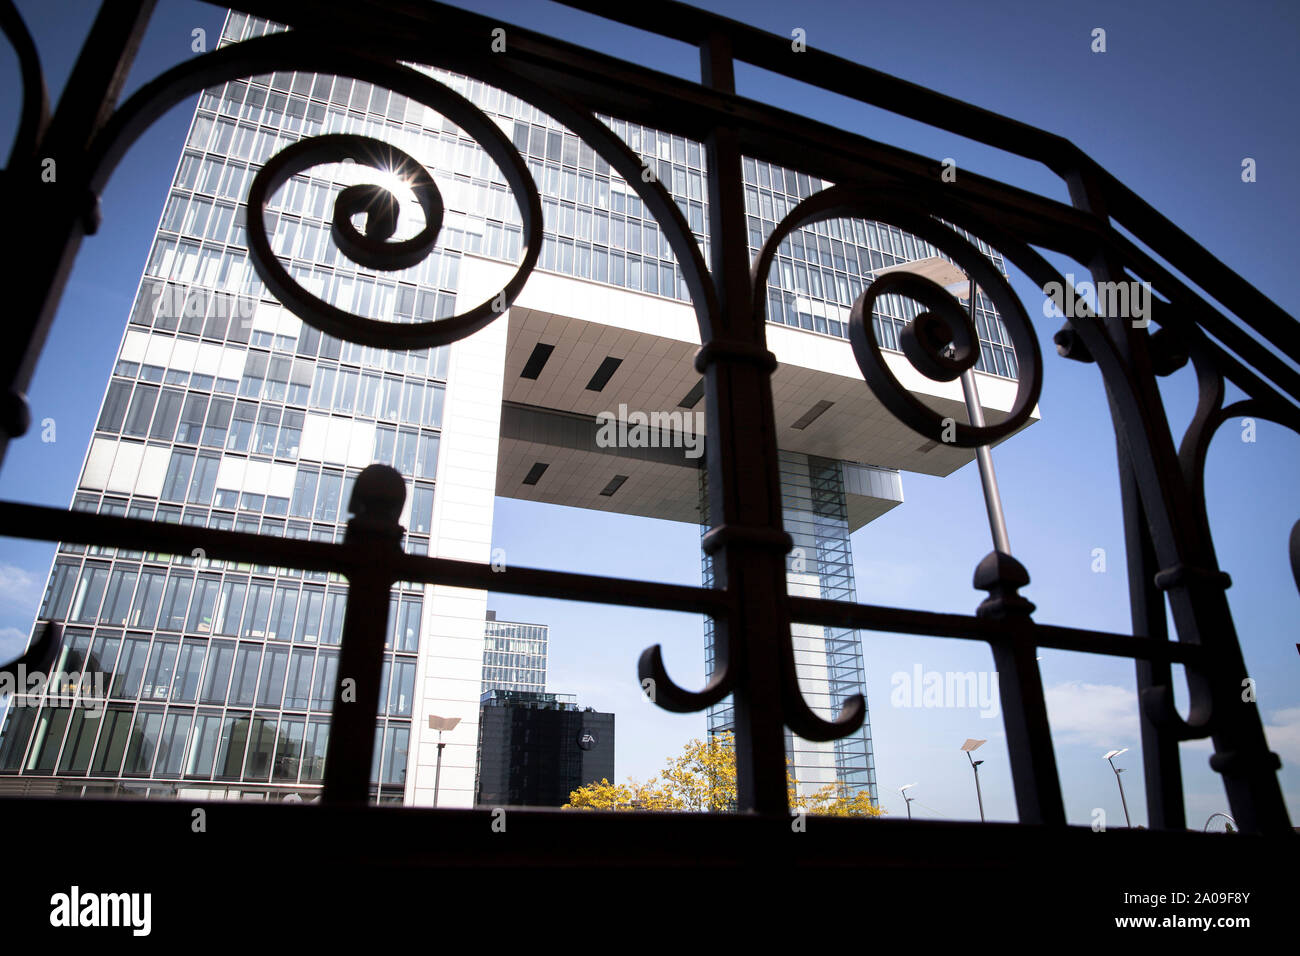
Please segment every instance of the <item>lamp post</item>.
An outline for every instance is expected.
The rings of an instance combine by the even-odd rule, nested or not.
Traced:
[[[1107,760],[1115,774],[1119,789],[1126,820],[1126,825],[1129,829],[1132,827],[1120,775],[1123,771],[1123,768],[1116,768],[1113,762],[1114,758],[1126,752],[1128,748],[1122,748],[1124,749],[1112,750],[1105,754],[1103,758]]]
[[[974,760],[970,754],[988,741],[984,739],[976,739],[972,738],[966,740],[960,750],[966,752],[974,773],[976,790],[980,813],[981,822],[985,822],[985,818],[978,773],[978,766],[984,762]]]
[[[955,265],[937,256],[902,263],[875,271],[876,276],[892,271],[904,271],[918,275],[944,287],[959,299],[970,298],[969,313],[972,327],[975,327],[976,293],[976,282]],[[1006,524],[990,450],[987,445],[982,444],[976,447],[976,456],[985,499],[990,527],[996,550],[1009,556],[1011,552]],[[960,375],[969,423],[976,428],[983,428],[985,424],[973,368],[968,368]],[[967,286],[964,292],[955,288],[964,282]]]
[[[910,804],[914,798],[911,797],[905,792],[917,785],[914,783],[900,787],[899,791],[905,800],[908,818],[910,821],[912,817],[910,809]]]
[[[462,718],[449,718],[429,715],[428,719],[429,727],[438,731],[438,737],[433,806],[437,807],[440,782],[440,775],[443,750],[445,745],[442,739],[443,732],[453,730]]]

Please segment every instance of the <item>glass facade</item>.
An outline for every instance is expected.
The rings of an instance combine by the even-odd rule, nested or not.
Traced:
[[[486,693],[493,690],[510,691],[545,692],[549,629],[548,625],[498,621],[490,611],[486,624],[483,664],[482,690]]]
[[[264,217],[272,247],[296,282],[322,299],[359,316],[395,322],[423,321],[453,314],[462,254],[517,261],[522,238],[518,210],[496,165],[451,122],[405,97],[348,78],[280,71],[216,86],[201,95],[165,202],[72,505],[73,509],[322,541],[342,539],[355,476],[371,461],[392,464],[408,479],[405,549],[429,553],[448,350],[386,351],[341,341],[307,326],[267,295],[248,258],[244,198],[259,165],[298,139],[331,132],[361,133],[392,143],[419,159],[435,176],[447,210],[436,250],[419,264],[394,274],[369,272],[340,253],[331,236],[332,203],[342,189],[374,173],[351,164],[327,164],[295,176],[270,198]],[[278,797],[317,790],[321,780],[347,587],[339,576],[176,555],[60,545],[36,622],[65,621],[64,668],[103,674],[103,692],[83,691],[71,708],[25,693],[10,701],[0,726],[0,788],[33,785],[42,776],[53,790]],[[588,147],[534,107],[472,79],[429,70],[499,120],[523,155],[543,196],[546,236],[539,268],[682,301],[684,282],[662,234],[630,187]],[[873,270],[934,251],[892,227],[844,219],[801,230],[785,241],[773,266],[768,318],[815,333],[844,337],[849,306]],[[373,781],[377,800],[402,800],[425,593],[401,584],[392,595]],[[706,170],[700,144],[617,120],[607,120],[669,187],[707,256]],[[793,204],[826,183],[746,158],[751,253]],[[489,630],[482,687],[544,688],[546,637]],[[997,315],[983,308],[978,318],[984,370],[1014,377],[1015,358]],[[826,637],[835,688],[856,686],[848,637]],[[877,332],[890,348],[915,304],[885,301]],[[281,29],[232,12],[222,43]],[[813,507],[810,546],[830,559],[833,521]],[[407,202],[395,241],[424,227],[417,204]],[[842,772],[870,774],[869,735]],[[817,575],[822,589],[843,587],[844,569]]]

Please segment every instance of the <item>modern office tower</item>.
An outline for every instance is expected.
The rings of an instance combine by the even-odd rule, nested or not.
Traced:
[[[560,807],[567,803],[572,791],[594,782],[615,778],[615,715],[579,707],[572,695],[491,689],[483,694],[479,725],[479,768],[475,802],[480,806],[519,806]]]
[[[341,342],[306,325],[265,292],[246,254],[246,191],[260,164],[296,140],[329,132],[357,132],[400,146],[434,174],[447,209],[436,250],[419,264],[397,273],[367,271],[338,251],[330,235],[333,201],[343,186],[370,176],[358,165],[323,165],[294,177],[272,197],[263,217],[273,248],[295,281],[326,301],[364,317],[399,322],[445,317],[491,298],[515,269],[522,238],[515,202],[493,162],[454,124],[406,97],[347,78],[276,71],[206,90],[195,109],[71,505],[76,509],[327,541],[342,538],[351,486],[363,466],[386,461],[408,478],[404,547],[411,552],[489,563],[494,495],[699,524],[703,385],[691,366],[699,329],[667,242],[633,190],[579,139],[518,98],[457,75],[429,71],[496,118],[525,158],[542,195],[547,233],[538,268],[506,316],[442,350],[388,351]],[[104,696],[66,707],[23,694],[10,702],[0,730],[0,788],[281,799],[320,788],[346,591],[336,576],[151,553],[60,545],[36,623],[65,622],[62,667],[111,674]],[[876,269],[935,254],[925,243],[884,224],[845,220],[822,223],[789,236],[772,266],[767,344],[781,363],[773,377],[775,420],[785,460],[786,521],[802,552],[791,556],[791,593],[852,597],[849,535],[901,501],[901,470],[944,476],[973,459],[972,451],[923,441],[882,407],[862,380],[845,337],[849,307]],[[393,590],[374,781],[376,799],[432,805],[438,741],[427,716],[460,717],[443,753],[439,806],[473,804],[485,648],[486,592],[403,585]],[[656,169],[707,252],[706,173],[701,145],[614,119],[609,126]],[[809,703],[827,718],[864,678],[856,635],[812,629],[794,635]],[[751,252],[799,199],[826,184],[749,158],[744,161]],[[997,422],[1014,400],[1016,360],[998,318],[980,300],[980,402]],[[871,754],[867,732],[843,745],[790,745],[801,783],[871,784]],[[942,414],[965,420],[960,386],[924,379],[898,354],[887,355],[896,377]],[[874,323],[890,350],[915,304],[886,300]],[[223,43],[279,29],[232,12]],[[397,240],[423,227],[414,202],[404,202]]]
[[[482,692],[493,690],[544,692],[546,688],[546,666],[549,629],[548,625],[499,621],[495,611],[489,610],[486,616]]]

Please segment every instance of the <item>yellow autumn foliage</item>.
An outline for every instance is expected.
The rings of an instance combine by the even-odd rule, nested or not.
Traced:
[[[681,755],[670,759],[664,770],[644,783],[630,779],[625,784],[614,784],[605,779],[573,791],[566,809],[688,811],[729,811],[735,809],[736,797],[735,743],[733,733],[726,732],[689,742]],[[879,816],[883,811],[872,803],[869,793],[864,790],[849,794],[841,793],[835,784],[829,784],[810,794],[798,795],[797,781],[787,766],[787,782],[791,812],[843,816]]]

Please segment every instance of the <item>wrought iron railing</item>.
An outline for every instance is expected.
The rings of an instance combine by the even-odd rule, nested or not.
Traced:
[[[525,230],[523,261],[501,292],[461,315],[428,323],[386,324],[350,315],[306,293],[278,264],[261,225],[261,209],[278,184],[310,165],[347,158],[409,171],[429,225],[413,239],[393,244],[392,197],[376,187],[350,187],[339,196],[332,232],[340,248],[359,263],[390,271],[420,260],[435,244],[443,206],[429,173],[397,148],[358,136],[320,135],[290,146],[265,164],[248,191],[249,252],[266,287],[306,323],[343,339],[398,350],[449,344],[497,320],[519,293],[537,261],[543,231],[538,192],[519,153],[474,105],[406,62],[434,65],[480,79],[531,103],[580,136],[637,191],[671,244],[692,295],[702,343],[694,362],[707,388],[709,530],[701,544],[713,561],[713,587],[691,587],[407,555],[399,547],[404,484],[393,469],[372,464],[356,483],[346,539],[340,544],[282,539],[9,503],[0,504],[0,532],[16,537],[172,552],[344,574],[350,585],[324,784],[326,803],[366,802],[390,587],[404,581],[706,614],[713,618],[716,668],[704,689],[684,690],[669,675],[657,646],[643,652],[637,669],[667,711],[699,712],[733,695],[740,811],[786,815],[785,727],[810,740],[834,740],[860,725],[864,702],[854,697],[832,722],[815,715],[800,694],[791,645],[790,622],[985,641],[994,652],[1020,822],[1063,827],[1066,821],[1036,654],[1043,647],[1129,658],[1136,662],[1149,817],[1153,829],[1185,829],[1178,742],[1211,736],[1235,820],[1245,832],[1278,833],[1291,829],[1257,709],[1240,699],[1245,669],[1206,518],[1203,485],[1206,449],[1216,428],[1231,416],[1250,414],[1300,431],[1300,376],[1281,356],[1300,362],[1300,334],[1288,315],[1064,139],[813,49],[792,56],[790,41],[673,2],[621,5],[616,19],[699,47],[702,82],[680,80],[523,29],[506,27],[507,53],[489,53],[499,22],[438,3],[245,1],[232,6],[291,29],[207,52],[156,77],[121,104],[117,103],[154,3],[104,3],[52,115],[35,46],[11,2],[4,0],[0,20],[19,58],[24,85],[21,121],[3,183],[6,210],[25,227],[23,253],[13,263],[0,428],[6,445],[31,423],[24,397],[81,240],[98,228],[97,197],[129,146],[169,108],[212,84],[277,70],[326,72],[388,87],[453,119],[497,161],[516,197]],[[994,550],[976,568],[974,581],[990,595],[971,616],[787,596],[785,556],[792,542],[782,526],[771,378],[777,362],[765,343],[767,269],[780,241],[799,226],[836,216],[889,222],[927,240],[968,273],[994,302],[1013,339],[1021,373],[1014,407],[997,425],[957,425],[953,443],[969,449],[998,440],[1026,422],[1039,395],[1045,364],[1024,307],[1004,277],[950,223],[986,240],[1041,288],[1060,282],[1074,316],[1054,338],[1061,357],[1097,365],[1116,430],[1130,581],[1132,634],[1037,624],[1019,591],[1029,576],[1012,555]],[[1070,206],[972,173],[945,183],[940,163],[734,94],[734,67],[741,60],[1045,164],[1070,187]],[[881,359],[870,321],[873,298],[888,291],[907,293],[930,310],[915,322],[908,355],[930,378],[951,381],[974,363],[970,319],[944,289],[915,275],[894,273],[871,284],[852,310],[854,351],[867,383],[883,405],[920,435],[943,441],[944,422],[904,390]],[[596,114],[608,114],[698,140],[707,149],[711,269],[672,197]],[[741,155],[797,168],[838,184],[799,203],[749,261]],[[1035,246],[1084,262],[1096,280],[1151,282],[1154,333],[1117,315],[1094,316]],[[1196,416],[1177,444],[1163,410],[1157,382],[1191,360],[1201,389]],[[1184,666],[1192,704],[1185,720],[1173,709],[1173,664]],[[1199,283],[1221,308],[1197,294],[1118,227]],[[53,627],[25,655],[33,663],[53,655]],[[35,187],[47,157],[58,162],[58,181]],[[1224,407],[1224,381],[1240,386],[1248,399]],[[369,212],[365,236],[349,224],[358,211]],[[1292,534],[1291,561],[1300,576],[1299,532]],[[342,704],[345,679],[355,680],[355,703]],[[1177,628],[1177,641],[1166,634],[1166,600]],[[571,5],[608,15],[602,4],[572,0]]]

